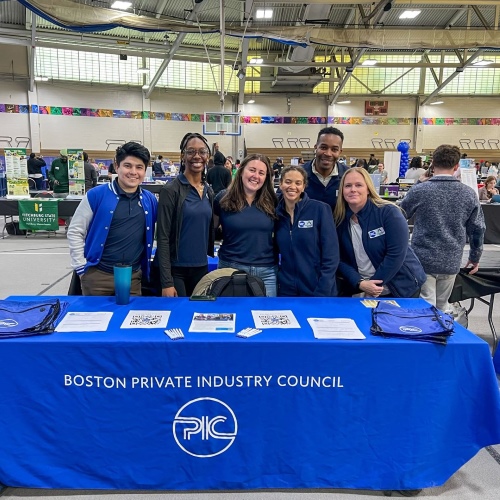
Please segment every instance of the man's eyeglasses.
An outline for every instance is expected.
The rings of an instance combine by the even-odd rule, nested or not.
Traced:
[[[184,151],[187,156],[195,156],[197,152],[200,156],[205,156],[209,154],[209,150],[205,148],[197,149],[189,148]]]

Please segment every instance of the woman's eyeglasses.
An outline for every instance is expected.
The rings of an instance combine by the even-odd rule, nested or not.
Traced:
[[[201,156],[205,156],[209,154],[209,150],[205,148],[197,149],[196,149],[191,148],[187,149],[183,152],[188,156],[194,156],[198,153]]]

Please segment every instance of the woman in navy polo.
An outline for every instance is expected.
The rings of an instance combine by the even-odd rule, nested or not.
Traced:
[[[311,199],[304,191],[307,185],[307,173],[301,166],[287,166],[281,171],[280,188],[282,195],[277,211],[278,218],[275,231],[276,241],[281,257],[280,269],[278,276],[278,296],[336,296],[336,285],[335,276],[339,260],[339,251],[336,231],[330,206],[320,201]]]
[[[216,224],[221,224],[223,242],[218,253],[219,259],[218,268],[233,268],[244,271],[251,275],[261,278],[265,284],[267,296],[276,296],[276,285],[277,263],[273,240],[274,223],[277,200],[273,187],[272,178],[272,171],[267,157],[260,154],[252,154],[245,158],[236,172],[234,180],[227,190],[221,191],[217,196],[214,203],[214,211],[216,218]]]
[[[180,143],[181,157],[180,173],[175,180],[166,184],[160,191],[157,227],[157,259],[160,270],[160,277],[162,297],[190,296],[199,280],[208,272],[208,264],[207,255],[214,256],[213,207],[213,191],[205,181],[205,171],[210,153],[209,145],[204,137],[196,133],[187,133]]]
[[[388,296],[405,298],[418,297],[421,285],[425,282],[425,273],[418,259],[409,245],[409,233],[407,221],[400,208],[390,202],[381,199],[377,193],[369,175],[363,168],[354,168],[347,171],[341,181],[338,197],[334,212],[340,248],[340,258],[339,271],[350,287],[349,294],[363,293],[370,297]]]

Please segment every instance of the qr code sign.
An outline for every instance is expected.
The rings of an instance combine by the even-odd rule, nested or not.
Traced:
[[[291,323],[290,318],[285,314],[281,315],[277,315],[273,314],[271,315],[259,315],[259,318],[263,326],[286,325],[292,324]]]
[[[152,326],[161,325],[162,319],[162,314],[156,314],[152,313],[150,314],[140,314],[132,316],[130,320],[130,326]]]

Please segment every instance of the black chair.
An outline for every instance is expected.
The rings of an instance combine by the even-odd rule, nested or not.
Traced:
[[[385,139],[384,141],[387,149],[396,149],[396,139]]]
[[[274,147],[279,147],[283,148],[284,147],[283,142],[283,138],[272,138],[272,140]]]
[[[488,144],[491,150],[492,149],[500,149],[499,142],[500,144],[500,141],[497,139],[488,139]],[[494,145],[495,147],[492,146]]]
[[[486,149],[485,145],[486,143],[487,142],[483,139],[475,139],[474,142],[477,150],[478,149]]]
[[[471,140],[467,139],[460,139],[459,141],[461,149],[470,149],[471,147]]]
[[[379,138],[375,138],[371,139],[371,140],[373,148],[377,148],[383,149],[383,140]]]
[[[288,146],[291,147],[295,148],[299,148],[298,141],[298,139],[296,138],[287,138]]]

